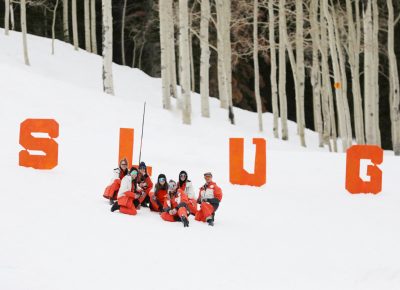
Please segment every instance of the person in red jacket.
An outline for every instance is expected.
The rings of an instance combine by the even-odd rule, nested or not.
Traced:
[[[192,182],[188,179],[188,175],[186,171],[182,170],[179,175],[178,189],[183,190],[188,197],[189,201],[188,206],[190,213],[191,214],[195,216],[197,212],[197,203]]]
[[[148,207],[150,202],[150,199],[149,194],[153,187],[153,184],[147,172],[147,167],[145,163],[146,162],[140,162],[139,168],[138,181],[139,186],[143,189],[145,194],[141,196],[139,200],[141,205],[144,207]]]
[[[145,194],[143,189],[139,186],[137,182],[138,170],[134,167],[132,167],[128,174],[123,178],[121,182],[121,186],[118,192],[118,196],[117,201],[112,204],[111,211],[113,212],[118,210],[122,213],[132,215],[136,215],[138,211],[136,210],[140,208],[140,204],[139,200],[141,196]]]
[[[126,158],[125,158],[120,161],[119,166],[119,167],[114,169],[113,172],[113,177],[111,181],[111,184],[107,186],[103,194],[103,197],[110,200],[110,204],[113,204],[114,200],[118,199],[117,198],[118,191],[120,187],[121,182],[122,178],[128,174],[128,162]]]
[[[177,221],[181,221],[185,227],[189,227],[188,214],[189,210],[188,209],[188,198],[186,194],[182,190],[178,190],[176,182],[174,180],[170,180],[169,183],[168,193],[166,202],[164,206],[163,213],[161,214],[161,218],[166,221],[173,222]]]
[[[165,174],[159,174],[155,188],[154,193],[152,190],[149,194],[150,200],[150,210],[154,211],[161,212],[165,203],[167,200],[168,189],[168,185]]]
[[[200,189],[199,196],[197,201],[200,205],[200,209],[198,211],[195,216],[195,220],[200,221],[207,222],[211,226],[215,225],[214,224],[215,211],[218,209],[220,201],[222,200],[222,191],[212,179],[212,175],[211,172],[205,172],[204,177],[206,182]]]

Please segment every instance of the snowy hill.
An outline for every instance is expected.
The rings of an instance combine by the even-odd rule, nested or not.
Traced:
[[[300,148],[295,125],[290,123],[290,141],[285,142],[272,138],[271,114],[264,114],[266,133],[261,134],[256,131],[256,114],[236,109],[237,126],[230,126],[216,99],[211,99],[211,119],[200,118],[198,94],[193,96],[193,126],[181,125],[181,117],[175,106],[172,113],[161,108],[161,80],[149,77],[138,70],[114,65],[115,96],[103,95],[101,79],[101,58],[83,51],[76,52],[70,45],[56,41],[56,55],[50,55],[50,40],[32,36],[28,38],[31,66],[23,65],[21,34],[13,33],[7,38],[0,29],[0,133],[1,137],[0,172],[2,177],[0,221],[0,289],[207,289],[400,289],[400,200],[398,174],[400,167],[400,159],[387,152],[381,167],[383,174],[383,191],[377,195],[350,195],[345,189],[345,155],[328,153],[317,147],[317,135],[307,130],[308,149]],[[142,157],[154,170],[153,176],[163,173],[175,180],[180,169],[186,169],[196,189],[203,184],[202,172],[212,170],[215,181],[223,188],[224,198],[217,213],[215,228],[191,220],[188,230],[179,223],[163,222],[158,214],[142,208],[136,217],[112,212],[102,193],[110,179],[111,171],[117,166],[119,128],[135,128],[134,162],[138,161],[141,119],[144,99],[148,102]],[[18,166],[19,138],[19,124],[27,118],[54,118],[60,125],[58,166],[52,171],[40,171]],[[246,167],[251,171],[254,155],[251,138],[264,136],[267,140],[267,184],[261,188],[234,186],[229,183],[229,137],[245,137]]]

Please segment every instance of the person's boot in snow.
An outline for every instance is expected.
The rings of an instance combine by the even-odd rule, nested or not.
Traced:
[[[207,222],[209,226],[214,226],[214,222],[212,218],[208,218],[210,219],[207,219]]]
[[[113,212],[120,209],[120,207],[117,201],[112,205],[111,210],[111,212]]]
[[[189,223],[188,219],[184,216],[181,217],[182,224],[183,222],[184,227],[189,227]]]

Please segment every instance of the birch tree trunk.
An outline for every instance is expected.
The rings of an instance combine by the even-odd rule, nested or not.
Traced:
[[[180,44],[180,47],[179,51],[181,55],[181,82],[183,101],[183,124],[191,124],[191,106],[190,83],[190,68],[189,45],[189,33],[188,4],[188,0],[179,0],[179,20],[180,36],[179,40]]]
[[[352,5],[350,0],[346,0],[346,6],[348,29],[348,61],[349,61],[352,78],[353,107],[354,111],[354,123],[356,140],[357,144],[365,144],[364,129],[363,114],[361,92],[361,87],[359,73],[359,65],[360,43],[360,21],[358,7],[360,2],[357,0],[355,4],[356,10],[356,24],[354,24],[353,13]]]
[[[96,54],[98,53],[97,45],[97,41],[96,30],[97,32],[96,25],[96,0],[91,0],[91,40],[92,52]]]
[[[167,27],[167,44],[169,48],[168,50],[169,54],[168,56],[170,81],[170,93],[173,97],[177,98],[178,108],[182,108],[183,105],[181,97],[178,97],[177,88],[177,77],[176,66],[175,43],[175,36],[174,17],[173,0],[164,0],[168,2],[167,11],[168,18]]]
[[[73,39],[74,49],[77,50],[78,50],[79,46],[78,31],[77,16],[77,12],[76,1],[78,0],[72,0],[72,19],[73,35]]]
[[[377,0],[372,0],[373,8],[373,62],[374,68],[372,72],[373,73],[374,95],[375,102],[374,109],[375,113],[374,114],[375,131],[377,145],[381,147],[381,137],[379,123],[379,65],[379,61],[380,57],[379,50],[379,41],[378,37],[379,33],[379,11],[378,7]]]
[[[90,23],[90,0],[84,0],[84,16],[85,34],[85,47],[86,51],[91,52],[91,42]]]
[[[113,77],[112,70],[113,43],[113,28],[112,9],[111,0],[102,0],[102,7],[103,29],[103,89],[105,93],[109,94],[114,95]]]
[[[378,144],[376,133],[375,124],[375,102],[374,93],[375,95],[374,80],[373,69],[375,68],[373,62],[374,53],[373,40],[373,26],[372,13],[371,0],[368,0],[366,4],[367,4],[364,14],[364,81],[364,92],[365,120],[366,140],[367,144]]]
[[[20,10],[21,8],[21,27],[23,42],[23,51],[25,64],[29,66],[30,65],[28,53],[27,40],[27,35],[26,16],[26,0],[21,0],[20,5],[21,5]]]
[[[125,33],[124,35],[125,29],[125,24],[126,12],[127,0],[124,0],[122,15],[121,34],[121,48],[122,64],[125,65],[126,65],[125,54]],[[162,5],[160,2],[160,6]],[[162,2],[164,1],[159,1]],[[160,17],[161,19],[161,14]],[[160,29],[161,31],[161,26]]]
[[[281,118],[282,136],[282,140],[288,140],[287,110],[286,82],[286,49],[285,40],[286,18],[285,14],[286,12],[285,5],[287,0],[279,0],[279,98]]]
[[[10,12],[10,0],[5,0],[5,14],[4,21],[5,35],[9,35],[9,24],[10,20],[9,22]]]
[[[333,20],[328,8],[328,0],[323,0],[323,12],[325,17],[327,21],[328,26],[329,44],[333,70],[335,83],[340,85],[341,87],[343,83],[339,64],[338,55],[336,44],[336,40],[334,30],[334,25]],[[349,146],[347,136],[348,136],[347,131],[345,115],[344,111],[343,94],[341,88],[336,88],[335,95],[336,93],[336,103],[338,119],[339,129],[339,134],[342,140],[342,149],[344,153]]]
[[[189,47],[190,63],[191,81],[191,91],[195,91],[195,77],[194,62],[193,49],[193,45],[192,41],[193,35],[191,31],[192,27],[193,17],[193,13],[196,3],[195,1],[194,3],[189,14]]]
[[[270,52],[270,56],[271,72],[270,76],[271,84],[272,104],[273,116],[273,133],[275,138],[279,138],[279,115],[278,98],[277,77],[276,72],[277,68],[276,57],[275,29],[275,21],[274,4],[275,0],[268,1],[269,21],[269,34]]]
[[[63,29],[64,41],[69,43],[70,42],[69,31],[69,1],[67,0],[63,0]]]
[[[314,124],[315,130],[318,134],[319,138],[319,147],[324,147],[323,132],[323,122],[321,112],[321,74],[318,48],[320,44],[320,29],[318,21],[318,6],[319,8],[318,0],[311,0],[310,7],[310,23],[311,27],[312,47],[312,57],[311,82],[313,90],[313,104]]]
[[[163,0],[165,1],[160,1],[159,6],[160,30],[160,36],[161,58],[161,67],[162,89],[162,98],[163,108],[169,110],[171,105],[170,104],[170,78],[169,71],[170,73],[169,66],[173,64],[168,63],[170,59],[169,56],[169,52],[168,50],[171,46],[167,45],[168,37],[168,23],[167,6],[173,3],[167,3],[170,1]]]
[[[227,109],[229,105],[228,96],[227,84],[225,75],[225,54],[224,56],[225,51],[224,46],[225,44],[223,40],[224,36],[223,37],[224,23],[224,17],[227,17],[224,14],[224,1],[227,0],[216,1],[217,19],[217,33],[218,67],[218,84],[220,104],[221,108]]]
[[[15,26],[14,13],[14,9],[13,4],[14,3],[10,2],[10,16],[11,26],[11,30],[15,30]]]
[[[202,117],[210,117],[209,100],[209,75],[210,59],[209,36],[209,24],[211,15],[210,12],[210,5],[209,0],[201,0],[201,15],[200,30],[201,52],[200,75],[200,83],[201,105],[201,111]]]
[[[388,47],[389,59],[390,81],[390,105],[392,133],[392,141],[394,154],[397,156],[400,156],[400,93],[399,74],[397,64],[397,59],[395,54],[394,27],[395,29],[394,18],[393,5],[392,0],[387,0],[388,14]]]
[[[259,74],[258,50],[258,0],[253,0],[254,4],[253,13],[253,51],[254,73],[254,84],[255,96],[257,107],[258,119],[258,123],[259,131],[262,133],[263,129],[262,106],[260,93]]]
[[[300,138],[301,146],[306,147],[305,136],[305,124],[304,101],[304,86],[305,78],[304,55],[304,31],[303,26],[304,24],[303,1],[296,1],[296,65],[296,74],[297,84],[296,88],[297,92],[296,95],[297,119],[298,131]]]
[[[54,50],[55,34],[55,25],[57,10],[59,2],[59,0],[56,0],[56,3],[53,11],[52,28],[52,53],[54,56]]]

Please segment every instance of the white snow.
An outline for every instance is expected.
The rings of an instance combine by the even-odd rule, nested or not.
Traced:
[[[235,109],[237,126],[229,125],[225,111],[219,108],[218,100],[211,99],[211,119],[200,118],[199,95],[193,95],[193,126],[182,125],[180,113],[174,106],[173,112],[163,110],[161,104],[161,80],[150,77],[136,69],[114,65],[115,96],[102,94],[101,58],[83,51],[75,52],[70,45],[57,41],[54,57],[50,54],[51,40],[29,35],[28,42],[31,64],[30,68],[23,64],[21,34],[13,32],[7,38],[0,29],[0,149],[1,200],[0,221],[0,289],[64,290],[77,289],[259,289],[400,289],[400,202],[399,179],[400,159],[394,157],[392,152],[385,152],[383,165],[383,191],[377,195],[351,195],[345,189],[345,153],[333,154],[317,147],[317,135],[310,131],[306,131],[308,148],[300,148],[295,125],[290,122],[290,140],[286,142],[272,138],[272,116],[264,113],[266,134],[257,133],[257,114]],[[142,112],[144,99],[147,106],[142,159],[154,168],[153,177],[163,172],[170,178],[176,179],[181,168],[187,170],[196,188],[203,184],[202,172],[211,170],[214,174],[214,180],[223,188],[224,196],[213,228],[190,217],[190,228],[183,228],[182,223],[168,223],[147,209],[141,209],[136,217],[110,212],[110,207],[102,194],[117,163],[119,136],[119,128],[135,128],[134,161],[138,161]],[[27,118],[54,118],[60,124],[59,147],[59,164],[54,170],[42,171],[18,166],[19,138],[19,124]],[[255,137],[265,137],[267,141],[267,184],[260,188],[230,185],[229,180],[229,137],[245,137],[246,169],[252,171],[254,152],[251,141]]]

